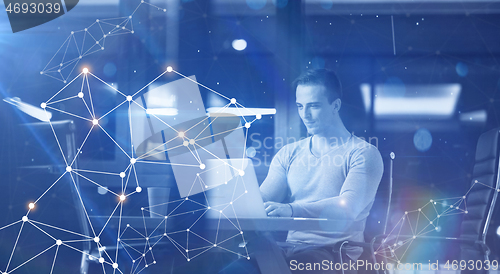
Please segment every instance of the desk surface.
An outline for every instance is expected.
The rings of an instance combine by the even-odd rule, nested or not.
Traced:
[[[337,232],[339,236],[343,235],[346,232],[342,232],[343,226],[338,224],[346,221],[319,219],[266,218],[240,218],[238,219],[208,219],[203,219],[199,221],[203,223],[204,228],[208,230],[232,230],[241,228],[244,231],[270,231],[307,230],[315,230],[333,232]],[[125,226],[129,224],[134,227],[156,227],[161,224],[163,225],[166,219],[162,218],[156,218],[136,216],[125,216],[121,218],[121,225]],[[112,217],[109,221],[109,225],[116,226],[119,221],[119,217]],[[101,220],[106,220],[110,217],[100,216],[91,216],[90,219]],[[168,226],[175,222],[173,221],[167,222]]]

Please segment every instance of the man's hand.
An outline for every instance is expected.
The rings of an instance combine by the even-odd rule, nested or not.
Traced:
[[[281,217],[291,217],[292,215],[292,209],[290,204],[285,204],[273,202],[265,202],[264,204],[266,212],[268,216]]]

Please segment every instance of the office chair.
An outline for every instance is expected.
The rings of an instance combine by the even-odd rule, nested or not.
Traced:
[[[71,120],[62,120],[60,121],[52,121],[50,124],[46,122],[25,123],[20,125],[18,133],[18,140],[37,140],[29,148],[30,153],[22,157],[19,169],[22,172],[38,170],[42,174],[58,176],[64,173],[66,166],[61,159],[60,153],[62,153],[67,163],[73,163],[72,168],[78,169],[78,157],[74,158],[78,152],[75,143],[75,123]],[[84,235],[90,235],[85,215],[84,209],[75,202],[75,209],[77,225]],[[82,255],[80,267],[80,274],[88,274],[88,265],[87,260],[91,247],[90,242],[83,241],[81,246],[82,250]],[[80,188],[79,176],[65,176],[71,192],[72,201],[79,201],[79,196],[76,190]],[[53,135],[57,135],[58,139],[56,141]],[[73,225],[70,221],[67,225]],[[20,146],[22,142],[18,142]]]
[[[476,146],[475,161],[472,174],[471,187],[464,200],[466,207],[465,213],[461,223],[460,236],[456,237],[424,236],[419,236],[414,240],[423,241],[432,241],[432,243],[443,242],[460,244],[460,260],[479,260],[484,261],[489,260],[489,256],[490,250],[486,243],[486,237],[489,225],[492,217],[500,186],[499,162],[500,148],[500,128],[496,128],[482,134],[479,138]],[[391,235],[378,235],[372,242],[372,246],[382,238],[386,241],[390,240]],[[473,273],[487,273],[485,270],[474,269],[462,271]]]

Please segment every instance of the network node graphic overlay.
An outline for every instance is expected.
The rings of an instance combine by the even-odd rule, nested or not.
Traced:
[[[140,95],[141,91],[154,83],[154,80],[134,94],[125,94],[102,80],[86,68],[59,91],[39,105],[43,109],[61,113],[74,120],[81,120],[88,129],[81,143],[77,144],[77,152],[85,151],[89,137],[98,132],[104,133],[116,145],[128,162],[121,170],[89,169],[77,164],[80,153],[76,153],[72,159],[67,160],[59,141],[64,137],[53,132],[66,167],[58,179],[35,200],[27,205],[29,211],[17,221],[2,228],[20,225],[18,240],[22,238],[25,227],[30,225],[54,241],[36,256],[25,262],[27,264],[41,254],[55,250],[52,270],[57,267],[57,254],[66,248],[79,252],[88,260],[101,264],[103,272],[122,272],[123,266],[136,274],[162,260],[155,256],[155,249],[166,241],[189,261],[212,249],[218,249],[249,258],[248,250],[232,245],[232,240],[246,241],[233,206],[242,201],[247,191],[245,180],[253,170],[252,162],[245,158],[246,139],[250,125],[262,117],[241,105],[235,98],[229,98],[197,82],[194,76],[187,77],[169,67],[156,80],[166,73],[175,73],[183,78],[160,86]],[[85,225],[90,228],[88,235],[38,220],[31,212],[34,208],[43,207],[44,199],[64,179],[69,179],[77,195],[76,202],[83,213]],[[123,212],[127,210],[127,203],[148,187],[141,182],[140,166],[172,166],[181,199],[135,208],[143,222],[128,224]],[[114,207],[99,221],[88,211],[90,202],[81,191],[89,185],[107,193],[106,199],[114,201]],[[122,122],[127,123],[129,128],[128,145],[123,145],[123,136],[113,136],[101,121],[114,112],[127,113]],[[101,95],[93,90],[96,85],[103,85],[114,89],[122,99],[111,109],[100,109],[95,106]],[[201,99],[199,87],[203,87],[227,100],[227,104],[208,114]],[[219,227],[209,232],[199,223],[205,215],[215,215],[219,222],[228,221],[233,227],[219,232]],[[210,199],[210,190],[214,188],[229,188],[232,195],[223,201]],[[67,101],[80,102],[82,109],[60,110],[57,103]],[[3,273],[11,273],[25,264],[14,266],[9,263]],[[121,184],[119,188],[108,188],[102,181],[113,181]],[[83,250],[78,244],[86,241],[92,246],[91,250]],[[65,233],[65,237],[53,236],[52,230]],[[12,249],[11,258],[16,255],[17,240]],[[155,210],[168,204],[168,211]],[[197,194],[205,199],[191,199]],[[49,124],[53,130],[53,121],[49,120]],[[240,110],[246,115],[236,115]]]

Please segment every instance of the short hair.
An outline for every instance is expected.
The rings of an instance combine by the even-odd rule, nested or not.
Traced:
[[[338,98],[342,99],[343,94],[341,85],[340,81],[337,76],[333,71],[326,69],[312,69],[306,71],[299,76],[293,83],[294,92],[299,85],[306,85],[310,86],[315,85],[320,85],[325,87],[327,92],[326,95],[330,104]]]

